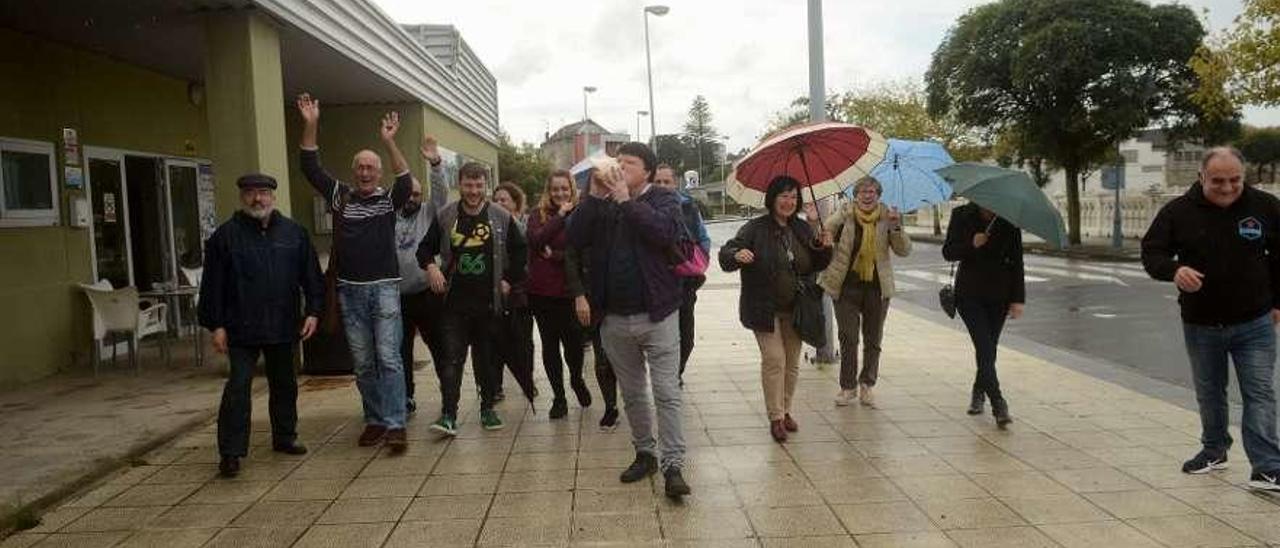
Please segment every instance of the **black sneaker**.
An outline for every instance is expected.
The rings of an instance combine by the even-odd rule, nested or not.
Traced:
[[[412,398],[406,398],[406,413],[409,415],[416,414],[417,408],[416,401]]]
[[[304,455],[309,451],[304,445],[296,441],[294,442],[277,444],[273,445],[273,451],[290,455]]]
[[[1228,468],[1228,457],[1224,454],[1219,455],[1206,450],[1201,450],[1196,456],[1185,462],[1182,468],[1183,472],[1189,474],[1204,474],[1216,470],[1224,470]]]
[[[240,457],[223,455],[219,465],[219,473],[222,478],[235,478],[239,473],[241,468]]]
[[[673,498],[678,498],[691,494],[691,489],[682,476],[681,469],[676,466],[664,471],[665,485],[665,496]]]
[[[549,418],[554,420],[557,419],[561,419],[567,416],[567,401],[563,398],[555,398],[549,412]]]
[[[1248,483],[1250,489],[1276,492],[1280,492],[1280,471],[1264,472],[1259,472],[1255,471],[1252,474]]]
[[[645,453],[637,453],[636,458],[630,466],[619,476],[622,483],[633,483],[644,479],[656,472],[658,468],[658,463],[655,456]]]
[[[619,411],[615,408],[607,408],[599,424],[600,431],[611,432],[616,429],[619,416]]]

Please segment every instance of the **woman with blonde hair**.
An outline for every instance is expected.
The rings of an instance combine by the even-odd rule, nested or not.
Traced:
[[[584,360],[584,332],[576,320],[575,301],[584,293],[575,258],[566,254],[567,238],[565,228],[577,202],[576,188],[571,174],[565,170],[556,170],[550,176],[537,208],[528,216],[529,262],[528,290],[530,307],[536,320],[542,344],[541,349],[543,364],[554,397],[549,416],[552,420],[567,416],[567,403],[564,386],[564,365],[568,364],[570,384],[581,407],[590,407],[593,398],[582,377]]]
[[[878,180],[866,176],[855,184],[853,200],[842,205],[823,225],[836,242],[832,261],[818,278],[818,283],[834,301],[841,357],[840,390],[834,401],[837,406],[847,406],[856,398],[866,407],[875,407],[873,388],[877,381],[883,331],[890,300],[895,291],[894,276],[890,252],[904,258],[911,252],[911,241],[903,229],[899,212],[879,202],[884,189]],[[861,373],[858,368],[859,334],[863,345]]]

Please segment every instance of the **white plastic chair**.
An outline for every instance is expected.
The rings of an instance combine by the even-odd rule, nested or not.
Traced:
[[[192,331],[195,338],[196,360],[196,366],[199,367],[203,365],[203,352],[202,329],[194,319],[198,316],[199,290],[201,286],[203,269],[202,267],[194,268],[180,267],[182,273],[190,287],[194,287],[198,290],[191,298],[191,305]]]
[[[94,374],[98,373],[101,346],[110,336],[128,334],[129,353],[136,373],[140,373],[141,361],[138,357],[141,339],[154,334],[166,334],[168,330],[167,319],[167,304],[156,303],[145,309],[139,309],[140,301],[136,287],[113,289],[109,281],[101,280],[94,284],[79,284],[89,298],[93,315],[94,340],[92,354]],[[169,355],[166,342],[162,335],[160,352],[167,362]],[[112,363],[116,360],[115,338],[111,338],[112,344]]]

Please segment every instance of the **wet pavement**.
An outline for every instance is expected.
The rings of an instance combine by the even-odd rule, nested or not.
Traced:
[[[997,430],[989,415],[964,414],[973,374],[970,343],[958,326],[938,323],[909,303],[890,312],[876,408],[834,406],[837,370],[803,365],[792,411],[801,428],[786,445],[768,437],[755,339],[737,323],[737,278],[714,271],[698,302],[698,345],[686,376],[683,414],[689,447],[686,475],[695,492],[679,503],[661,496],[661,479],[623,485],[617,475],[632,459],[627,426],[601,433],[596,427],[602,408],[572,409],[567,420],[548,421],[544,397],[535,415],[513,397],[498,406],[508,425],[502,431],[486,432],[478,424],[475,394],[464,391],[459,437],[439,439],[426,429],[440,400],[429,368],[419,369],[420,414],[409,424],[409,452],[398,456],[355,445],[361,426],[358,395],[349,379],[309,380],[300,395],[300,436],[313,452],[300,458],[271,453],[264,397],[255,399],[253,448],[242,475],[234,480],[217,479],[213,424],[208,423],[45,513],[40,526],[0,542],[0,547],[79,546],[549,546],[1237,546],[1280,545],[1280,499],[1250,493],[1241,487],[1249,472],[1241,449],[1231,451],[1232,470],[1198,476],[1181,475],[1179,463],[1197,449],[1198,417],[1182,407],[1060,364],[1055,353],[1002,348],[1000,371],[1016,422],[1007,430]]]

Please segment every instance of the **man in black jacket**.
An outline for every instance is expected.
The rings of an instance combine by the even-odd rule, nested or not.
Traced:
[[[243,208],[221,225],[207,242],[198,313],[200,324],[211,331],[215,350],[229,355],[231,370],[223,392],[218,420],[218,445],[221,456],[220,471],[225,478],[237,475],[241,459],[247,454],[251,408],[251,382],[258,355],[264,355],[270,394],[269,406],[274,451],[295,455],[306,454],[306,448],[296,441],[297,389],[293,358],[296,344],[314,334],[324,299],[324,286],[315,251],[304,228],[274,210],[276,181],[268,175],[250,174],[237,179]],[[300,297],[305,296],[305,320],[301,317],[303,306]]]
[[[1227,468],[1227,452],[1233,441],[1229,434],[1228,357],[1234,362],[1244,404],[1242,427],[1244,448],[1252,466],[1250,488],[1280,492],[1280,446],[1277,442],[1276,403],[1273,376],[1276,348],[1275,325],[1280,319],[1280,199],[1243,184],[1244,159],[1237,149],[1222,147],[1207,150],[1201,164],[1200,181],[1160,211],[1142,242],[1142,259],[1147,272],[1156,280],[1173,281],[1179,290],[1184,336],[1193,372],[1202,425],[1202,450],[1182,466],[1185,473],[1198,474]]]

